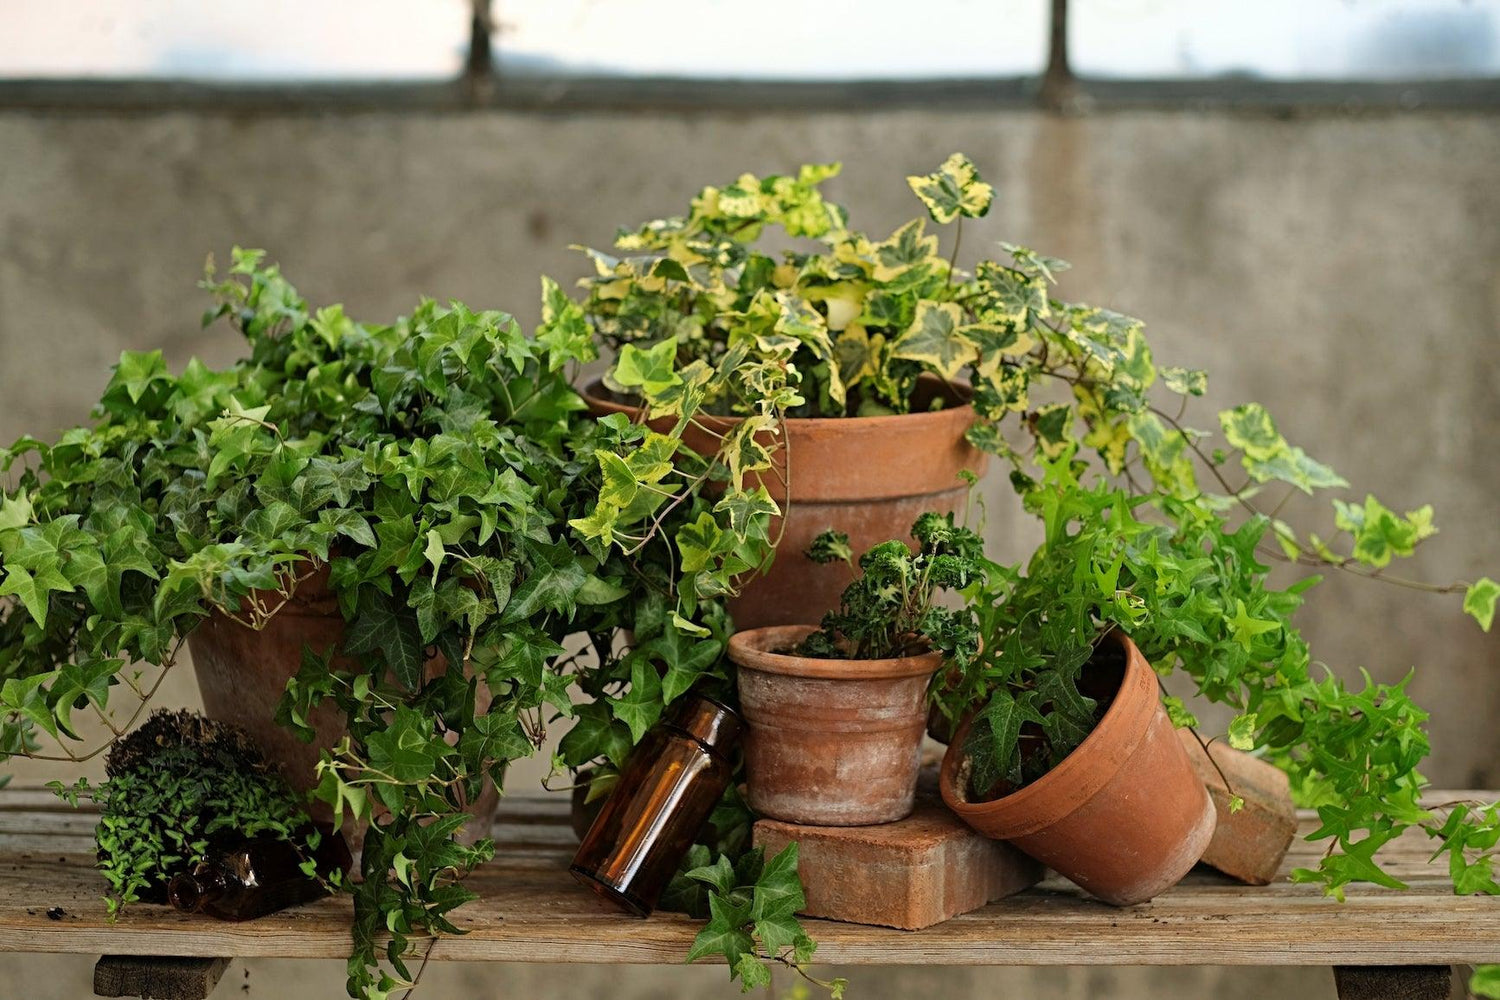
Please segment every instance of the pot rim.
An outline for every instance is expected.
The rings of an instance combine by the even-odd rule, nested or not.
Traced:
[[[946,805],[961,816],[982,816],[986,829],[1003,840],[1023,837],[1056,824],[1092,799],[1104,787],[1111,782],[1147,734],[1153,714],[1161,710],[1156,672],[1127,635],[1115,628],[1101,640],[1115,642],[1125,651],[1125,673],[1113,702],[1095,728],[1062,762],[1020,790],[990,801],[969,802],[959,776],[966,759],[962,747],[973,719],[965,719],[956,731],[944,757],[940,773],[940,791]]]
[[[796,625],[768,626],[735,632],[729,639],[728,656],[740,668],[764,673],[805,678],[852,681],[893,679],[933,674],[942,667],[943,654],[933,651],[906,657],[862,660],[838,660],[801,656],[773,651],[797,643],[819,629],[817,625]]]
[[[934,424],[957,421],[968,423],[975,419],[972,401],[973,389],[969,384],[954,380],[942,380],[953,393],[965,401],[960,405],[949,405],[940,409],[908,413],[859,417],[786,417],[787,426],[816,432],[826,428],[858,426],[861,430],[876,431],[889,427],[893,422],[909,428],[914,426],[913,421],[920,420]],[[636,422],[645,422],[647,407],[617,402],[602,395],[603,379],[601,375],[574,387],[580,397],[596,407],[609,411],[631,414]],[[737,425],[745,418],[710,414],[701,414],[693,419],[709,428],[722,431]],[[925,374],[921,378],[938,380],[938,376]]]

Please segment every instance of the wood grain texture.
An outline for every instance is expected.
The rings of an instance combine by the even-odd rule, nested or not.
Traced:
[[[1345,904],[1323,897],[1317,887],[1291,884],[1285,876],[1294,867],[1315,864],[1325,845],[1295,841],[1275,884],[1247,887],[1202,867],[1151,903],[1118,909],[1099,903],[1054,875],[1033,889],[922,931],[907,932],[820,920],[807,921],[821,962],[882,965],[933,964],[974,965],[1450,965],[1500,961],[1500,898],[1453,896],[1444,864],[1429,865],[1430,841],[1418,833],[1393,842],[1381,855],[1391,872],[1411,885],[1407,892],[1354,885]],[[90,815],[58,807],[48,792],[0,790],[0,951],[130,955],[345,958],[351,909],[348,897],[331,898],[244,924],[224,923],[151,905],[131,906],[115,924],[107,921],[102,898],[106,885],[93,867]],[[482,898],[458,911],[457,922],[470,933],[437,942],[433,960],[679,964],[700,925],[686,917],[663,913],[643,922],[608,909],[574,884],[565,871],[577,842],[569,826],[566,795],[543,798],[515,797],[503,801],[494,831],[498,857],[467,882]],[[1435,792],[1435,802],[1486,793]],[[1303,815],[1302,834],[1314,828],[1315,818]]]
[[[107,955],[100,958],[95,966],[93,986],[95,995],[102,997],[135,997],[144,1000],[207,1000],[231,962],[229,958],[151,957]]]

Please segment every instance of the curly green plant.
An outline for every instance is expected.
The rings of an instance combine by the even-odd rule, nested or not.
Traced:
[[[312,827],[301,802],[243,732],[230,725],[211,722],[190,712],[157,710],[141,726],[114,745],[106,760],[107,781],[92,789],[85,778],[68,787],[54,781],[53,788],[73,804],[86,797],[101,807],[96,837],[100,870],[111,888],[107,903],[111,915],[134,901],[166,902],[166,884],[174,874],[190,870],[214,848],[251,837],[266,836],[295,841],[308,852],[315,851],[320,834]]]
[[[947,663],[957,671],[965,670],[977,651],[977,631],[973,614],[968,608],[950,609],[935,603],[943,590],[957,592],[969,587],[982,563],[983,542],[975,532],[954,524],[953,515],[928,512],[917,517],[910,534],[919,545],[915,553],[900,539],[876,544],[859,557],[856,577],[842,592],[839,607],[826,613],[819,629],[805,638],[796,651],[799,655],[839,659],[887,659],[934,651],[942,652]],[[816,536],[807,553],[815,563],[841,561],[856,566],[846,535],[831,530]]]

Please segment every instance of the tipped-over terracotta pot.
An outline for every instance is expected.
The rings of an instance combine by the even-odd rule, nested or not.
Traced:
[[[925,699],[929,680],[942,663],[939,653],[883,660],[839,660],[805,657],[789,653],[815,628],[811,626],[778,626],[738,632],[731,637],[727,653],[736,665],[740,704],[747,726],[745,746],[749,804],[757,813],[791,823],[827,826],[858,826],[898,821],[912,812],[926,717]]]
[[[335,746],[345,735],[344,715],[327,702],[313,710],[308,720],[317,733],[311,744],[300,741],[290,730],[275,723],[275,710],[291,677],[299,670],[305,645],[321,656],[342,646],[346,625],[329,584],[329,569],[325,564],[297,586],[290,599],[257,632],[216,611],[188,635],[188,645],[207,718],[238,724],[257,742],[268,760],[277,764],[291,787],[301,793],[317,786],[316,768],[321,750]],[[500,794],[487,779],[482,794],[467,810],[480,821],[467,824],[460,837],[470,843],[489,835]],[[329,821],[332,812],[324,802],[312,802],[308,808],[315,820]],[[448,662],[440,655],[427,663],[428,677],[446,671]],[[362,841],[363,830],[346,829],[355,850]],[[265,594],[265,602],[272,607],[282,599],[277,594]]]
[[[846,533],[855,553],[892,538],[906,539],[915,517],[926,511],[962,511],[969,487],[958,477],[964,469],[982,475],[989,457],[969,444],[964,435],[975,419],[967,386],[923,377],[913,402],[913,413],[891,416],[787,419],[783,439],[766,433],[756,439],[772,453],[773,472],[745,477],[749,490],[762,484],[786,514],[786,525],[770,570],[744,582],[741,593],[728,607],[740,629],[792,623],[815,623],[837,603],[851,576],[843,564],[818,565],[803,554],[815,537],[829,527]],[[682,435],[685,444],[700,454],[712,456],[720,446],[718,438],[739,423],[739,418],[703,416]],[[595,416],[618,412],[643,420],[641,407],[613,400],[597,380],[580,391]],[[647,422],[654,429],[667,433],[675,422],[668,417]],[[946,404],[940,410],[927,409],[939,398]],[[783,486],[790,456],[790,477]],[[772,538],[781,528],[773,523]]]
[[[1106,902],[1121,906],[1144,902],[1178,882],[1202,856],[1215,832],[1216,812],[1203,782],[1198,777],[1160,701],[1156,673],[1130,640],[1116,631],[1103,641],[1118,643],[1125,655],[1124,677],[1114,699],[1094,731],[1056,767],[1022,789],[988,802],[968,802],[968,761],[962,749],[970,725],[961,725],[941,764],[940,784],[944,802],[974,829],[995,839],[1006,840]]]

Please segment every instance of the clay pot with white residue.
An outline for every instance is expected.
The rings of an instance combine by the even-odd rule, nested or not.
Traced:
[[[933,653],[890,659],[844,660],[800,656],[794,651],[814,626],[776,626],[738,632],[729,639],[728,654],[736,665],[739,700],[747,726],[745,745],[748,803],[757,814],[804,825],[857,826],[891,822],[905,818],[913,809],[926,716],[926,694],[931,677],[942,665],[941,655]]]

